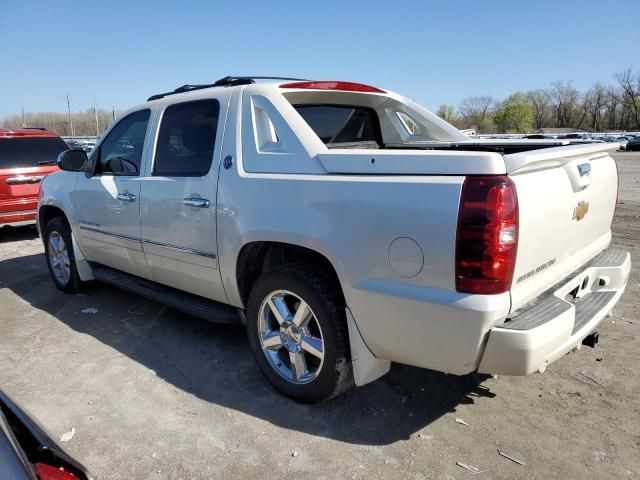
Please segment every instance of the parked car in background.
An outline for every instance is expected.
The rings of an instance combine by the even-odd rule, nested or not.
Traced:
[[[82,142],[81,147],[86,153],[90,153],[95,146],[95,142],[93,141],[84,141],[86,142]]]
[[[91,480],[91,476],[85,467],[71,457],[33,420],[22,410],[5,394],[0,389],[0,479],[5,480]]]
[[[559,138],[564,139],[568,139],[587,140],[591,140],[591,138],[590,134],[586,133],[569,133],[559,137]]]
[[[625,136],[618,136],[616,139],[616,141],[620,143],[620,150],[626,150],[626,146],[628,142],[628,138]]]
[[[67,139],[66,142],[70,148],[75,149],[83,149],[83,145],[79,142],[74,140],[71,140]]]
[[[41,129],[0,129],[0,227],[9,225],[17,226],[35,222],[40,183],[44,176],[57,170],[56,159],[59,153],[69,148],[68,144],[54,133]]]
[[[602,136],[604,137],[599,137],[595,140],[599,140],[606,143],[620,143],[618,139],[616,137],[610,136]]]
[[[627,142],[626,147],[625,146],[626,151],[636,151],[640,150],[640,136],[635,136]]]

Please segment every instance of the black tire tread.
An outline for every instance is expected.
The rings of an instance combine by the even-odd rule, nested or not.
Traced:
[[[71,233],[71,229],[67,221],[64,217],[55,217],[46,224],[43,234],[43,240],[45,248],[45,256],[48,268],[54,284],[56,288],[66,293],[77,293],[83,290],[86,285],[80,278],[77,270],[73,248]],[[67,285],[61,285],[56,279],[53,273],[49,259],[48,250],[48,242],[49,234],[54,230],[60,233],[69,250],[70,268],[70,278]]]
[[[328,274],[323,269],[313,268],[309,264],[300,263],[283,264],[283,272],[288,270],[293,274],[298,274],[313,286],[315,290],[321,297],[325,305],[331,312],[333,318],[339,319],[336,323],[336,332],[338,351],[345,353],[344,357],[339,359],[336,363],[336,368],[338,375],[332,392],[324,401],[330,400],[338,396],[355,386],[352,366],[348,328],[345,316],[345,303],[338,285],[333,285]]]
[[[249,296],[248,309],[249,314],[258,313],[251,311],[256,302],[260,303],[262,299],[253,298],[256,291],[260,289],[261,282],[268,276],[281,275],[294,279],[306,285],[317,295],[334,327],[335,339],[337,353],[335,365],[335,375],[331,386],[324,391],[313,396],[297,395],[295,399],[305,403],[315,403],[328,401],[338,396],[354,386],[348,330],[346,321],[345,304],[340,288],[328,273],[321,268],[300,262],[282,264],[266,273],[256,282]],[[257,320],[257,314],[256,319],[248,318],[248,323]],[[255,355],[263,353],[254,351]]]

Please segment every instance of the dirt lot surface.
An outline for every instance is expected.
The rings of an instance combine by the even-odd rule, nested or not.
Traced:
[[[54,289],[45,265],[43,249],[34,229],[0,230],[0,387],[31,413],[57,438],[75,428],[75,436],[63,445],[100,479],[325,478],[461,479],[466,478],[558,478],[567,479],[640,478],[640,324],[638,304],[640,276],[635,266],[626,292],[611,318],[600,326],[600,343],[596,349],[584,348],[550,366],[545,373],[525,378],[470,376],[464,378],[395,365],[389,375],[368,386],[354,390],[323,406],[298,405],[276,393],[257,370],[242,327],[212,325],[107,286],[98,286],[80,296],[65,295]],[[629,250],[637,266],[640,256],[640,153],[616,153],[621,177],[621,189],[612,243]],[[522,466],[497,454],[498,448],[527,464]],[[455,462],[477,467],[482,473],[474,476]],[[80,312],[87,306],[99,309],[95,315]]]

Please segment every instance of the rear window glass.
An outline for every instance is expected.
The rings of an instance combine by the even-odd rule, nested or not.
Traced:
[[[154,175],[175,176],[205,176],[211,168],[219,113],[219,102],[215,100],[201,100],[173,105],[167,108],[164,114],[158,137],[158,143],[155,161]]]
[[[52,163],[56,161],[58,154],[70,148],[60,137],[30,138],[14,137],[16,138],[0,138],[0,168],[32,167],[41,164]]]
[[[335,144],[369,142],[379,142],[379,122],[375,111],[366,107],[335,105],[297,105],[293,106],[323,142],[328,145]]]

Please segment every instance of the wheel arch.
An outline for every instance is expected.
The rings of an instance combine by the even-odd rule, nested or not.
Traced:
[[[242,305],[245,305],[252,287],[261,275],[283,264],[295,262],[302,262],[316,266],[324,271],[332,283],[344,298],[344,292],[337,271],[332,262],[322,253],[310,248],[296,244],[278,241],[250,241],[242,246],[236,260],[235,280]]]
[[[82,281],[90,281],[94,279],[91,268],[82,251],[79,245],[75,234],[73,228],[70,217],[66,211],[62,207],[55,203],[46,203],[40,205],[38,209],[37,225],[42,241],[45,242],[44,234],[47,223],[56,218],[63,218],[69,226],[71,232],[72,242],[72,246],[79,276]]]
[[[68,216],[66,212],[60,207],[56,205],[50,204],[46,204],[40,206],[38,210],[38,225],[37,225],[42,235],[48,222],[57,217],[63,217],[70,224]]]

